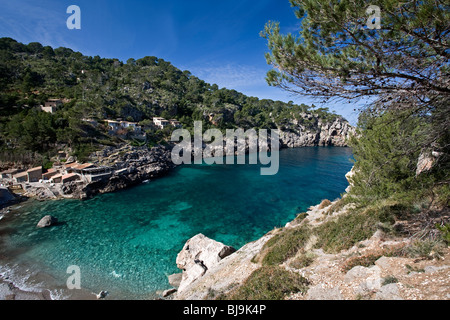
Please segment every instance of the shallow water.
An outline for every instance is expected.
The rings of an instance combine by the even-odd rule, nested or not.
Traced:
[[[52,275],[55,283],[62,287],[70,275],[65,272],[70,265],[79,265],[81,272],[81,287],[97,292],[107,289],[111,298],[130,299],[153,298],[156,291],[170,288],[166,276],[179,271],[176,266],[176,256],[188,239],[198,233],[202,233],[211,238],[237,248],[260,237],[275,227],[282,226],[309,207],[326,198],[332,200],[340,196],[348,184],[344,175],[352,168],[350,148],[313,147],[282,150],[280,154],[280,169],[276,176],[261,176],[259,165],[186,165],[179,167],[167,176],[123,191],[98,196],[88,201],[68,200],[29,203],[18,210],[15,214],[0,222],[3,252],[14,262],[26,261],[36,268]],[[36,229],[36,223],[46,214],[56,216],[62,224],[48,229]],[[8,228],[8,232],[2,232],[2,228]]]

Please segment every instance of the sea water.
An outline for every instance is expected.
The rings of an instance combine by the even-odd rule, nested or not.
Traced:
[[[165,177],[122,191],[97,196],[87,201],[71,200],[32,202],[15,211],[14,216],[0,222],[2,252],[10,261],[23,262],[51,275],[55,282],[62,288],[70,275],[66,271],[69,266],[75,265],[80,268],[81,287],[94,292],[105,290],[109,292],[110,298],[123,299],[150,299],[156,297],[156,292],[170,287],[166,276],[180,271],[176,266],[176,256],[188,239],[199,233],[238,249],[246,243],[257,239],[274,228],[283,226],[301,212],[325,199],[334,200],[343,193],[348,184],[345,175],[351,168],[351,149],[334,147],[310,147],[280,150],[280,166],[278,174],[273,176],[260,176],[260,165],[182,165]],[[45,215],[56,216],[60,222],[58,226],[42,229],[35,228],[37,223]]]

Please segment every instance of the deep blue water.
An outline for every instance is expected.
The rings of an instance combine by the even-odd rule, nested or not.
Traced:
[[[81,272],[81,286],[95,292],[106,289],[112,297],[134,299],[151,297],[155,291],[168,288],[167,275],[179,271],[174,260],[188,238],[200,233],[238,249],[246,243],[257,239],[275,227],[283,226],[301,212],[325,199],[335,200],[344,191],[348,184],[344,175],[352,168],[350,148],[312,147],[281,150],[279,173],[274,176],[260,176],[260,165],[185,165],[177,168],[166,177],[122,191],[98,196],[88,201],[71,200],[51,201],[26,205],[9,221],[0,221],[0,228],[13,228],[4,239],[3,248],[16,249],[12,259],[30,261],[55,277],[55,281],[64,284],[68,276],[65,271],[69,265],[79,265]],[[36,229],[36,223],[47,213],[57,217],[63,224],[49,229]]]

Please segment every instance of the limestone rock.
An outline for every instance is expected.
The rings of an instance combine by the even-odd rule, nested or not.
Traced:
[[[352,282],[356,280],[365,279],[363,278],[367,277],[368,272],[368,268],[366,267],[360,266],[356,266],[347,272],[344,278],[344,281],[347,282]]]
[[[207,237],[202,234],[198,234],[187,241],[183,249],[177,256],[176,262],[178,268],[183,270],[182,278],[179,287],[179,291],[181,291],[187,286],[198,279],[204,276],[207,271],[227,256],[236,251],[234,248],[227,246],[222,243],[218,242]]]
[[[176,273],[168,276],[168,280],[169,284],[176,288],[179,287],[182,279],[182,273]]]
[[[44,217],[38,222],[37,227],[42,228],[49,227],[55,225],[58,221],[58,219],[50,215],[48,215]]]
[[[377,300],[403,300],[399,293],[398,285],[396,283],[392,283],[381,287],[379,291],[376,293],[375,298]]]
[[[416,168],[416,176],[417,176],[424,172],[429,171],[435,164],[437,159],[440,157],[441,153],[434,151],[425,151],[420,154],[418,160]]]
[[[381,270],[379,266],[376,265],[371,267],[356,266],[349,270],[345,276],[343,280],[347,283],[353,283],[353,285],[357,286],[355,290],[356,294],[360,293],[367,292],[374,290],[378,290],[381,286],[382,279],[381,276]]]
[[[108,293],[107,291],[101,291],[100,293],[96,295],[97,300],[98,299],[102,299],[107,298],[105,297],[109,294]]]
[[[306,295],[306,299],[309,300],[343,300],[343,297],[338,287],[332,288],[325,288],[321,285],[317,285],[315,286],[310,288],[307,293]]]
[[[425,273],[430,274],[428,273],[433,273],[448,269],[450,266],[446,265],[442,266],[428,266],[424,268]]]
[[[176,291],[177,293],[177,289],[172,288],[172,289],[165,290],[162,294],[163,297],[167,297],[175,293]]]
[[[355,130],[345,119],[337,117],[333,122],[322,122],[320,121],[316,122],[311,126],[306,127],[299,123],[304,121],[291,120],[290,123],[297,126],[297,129],[284,130],[280,130],[280,141],[282,146],[290,148],[309,146],[348,146],[348,140],[351,135],[355,134]],[[314,115],[300,114],[300,117],[307,119],[312,119]]]

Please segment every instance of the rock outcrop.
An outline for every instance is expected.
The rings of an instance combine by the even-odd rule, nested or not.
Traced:
[[[260,266],[252,261],[255,255],[260,252],[265,243],[273,236],[269,233],[255,241],[247,244],[232,254],[209,266],[208,270],[200,277],[186,285],[180,286],[174,298],[177,300],[200,300],[209,299],[216,294],[226,292],[237,286],[241,285],[250,275],[254,271]],[[215,261],[218,257],[214,254],[213,258],[209,261]],[[214,252],[218,254],[220,252],[218,247]],[[203,273],[201,269],[197,269],[198,273]],[[201,248],[196,249],[201,251]],[[186,245],[183,250],[185,250]],[[210,239],[208,240],[215,241]]]
[[[347,121],[341,118],[337,118],[332,122],[323,122],[319,121],[315,126],[307,126],[299,124],[295,130],[286,131],[280,130],[280,140],[281,146],[290,148],[310,146],[348,146],[348,141],[353,134],[355,134],[355,128],[350,125]]]
[[[441,153],[436,151],[424,151],[419,156],[416,168],[416,176],[420,175],[421,173],[426,172],[432,169],[432,168],[436,163],[436,162],[441,155]]]
[[[48,216],[45,216],[38,222],[37,227],[40,228],[44,228],[52,226],[58,223],[58,219],[50,215],[46,215]]]
[[[178,291],[181,292],[192,283],[202,277],[211,269],[219,263],[219,262],[237,250],[207,237],[202,234],[198,234],[187,241],[182,251],[178,255],[176,260],[177,266],[179,269],[183,270],[181,281],[179,285]]]
[[[15,200],[16,198],[8,189],[4,187],[0,187],[0,206],[5,205]]]
[[[171,159],[171,152],[169,148],[162,146],[155,147],[150,149],[146,147],[133,147],[129,145],[122,145],[116,148],[114,147],[108,147],[91,155],[91,162],[98,166],[104,166],[112,168],[114,172],[109,178],[84,185],[75,190],[71,190],[75,197],[83,199],[91,197],[99,193],[108,193],[127,188],[141,183],[144,181],[160,177],[166,174],[175,167]]]

